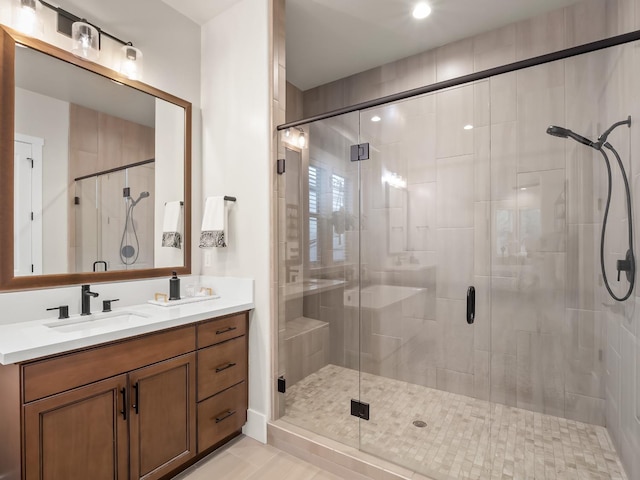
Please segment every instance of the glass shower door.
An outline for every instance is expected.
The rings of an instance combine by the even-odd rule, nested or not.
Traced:
[[[310,431],[356,448],[359,443],[358,418],[351,415],[351,401],[359,398],[360,327],[359,308],[359,197],[358,162],[350,162],[350,147],[358,142],[359,116],[357,112],[281,131],[279,158],[285,159],[285,173],[278,177],[279,253],[279,355],[278,375],[281,379],[280,388],[287,390],[278,396],[278,409],[281,419]]]
[[[362,111],[360,115],[361,141],[369,144],[370,159],[361,161],[361,202],[360,400],[369,404],[369,419],[360,421],[360,449],[436,479],[487,478],[491,463],[490,448],[491,421],[489,362],[490,343],[489,280],[489,161],[490,137],[489,83],[483,81]],[[475,318],[468,318],[468,297],[475,292]]]

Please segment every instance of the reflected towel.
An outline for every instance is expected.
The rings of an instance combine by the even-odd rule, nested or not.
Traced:
[[[182,206],[180,201],[172,201],[165,204],[162,241],[162,247],[169,247],[181,249],[182,239],[180,231],[181,231],[181,226]]]
[[[215,197],[207,197],[204,212],[201,230],[200,244],[200,248],[217,247],[226,247],[228,243],[227,220],[227,214],[226,203],[223,196],[217,196]]]

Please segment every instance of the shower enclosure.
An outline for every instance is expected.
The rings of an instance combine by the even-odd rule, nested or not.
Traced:
[[[631,116],[631,127],[613,130],[607,140],[615,145],[630,179],[634,215],[640,205],[633,191],[640,179],[639,144],[640,97],[635,80],[640,60],[635,45],[627,44],[514,71],[482,80],[281,130],[286,170],[279,183],[279,331],[278,370],[286,390],[277,396],[281,419],[436,479],[535,478],[627,478],[618,455],[640,446],[640,329],[635,308],[637,289],[622,303],[607,295],[600,269],[600,234],[607,195],[607,170],[600,151],[547,135],[549,125],[562,125],[594,141],[612,124]],[[629,220],[620,169],[612,162],[612,197],[602,259],[614,294],[623,298],[630,284],[624,272],[619,281],[617,268],[627,253]],[[627,464],[628,478],[640,478],[633,459]]]
[[[74,230],[71,260],[75,260],[75,272],[153,268],[154,254],[154,206],[153,199],[155,176],[155,163],[151,160],[134,165],[76,179],[74,204],[72,208],[74,223],[71,228]]]

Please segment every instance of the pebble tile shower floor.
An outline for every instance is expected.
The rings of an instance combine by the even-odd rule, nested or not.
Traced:
[[[488,480],[546,480],[627,479],[606,428],[544,414],[506,406],[370,374],[362,374],[360,379],[357,371],[333,365],[328,365],[287,389],[285,420],[332,439],[361,449],[439,480],[467,479]],[[370,404],[371,416],[369,421],[361,421],[350,415],[350,399],[358,397],[359,382],[362,400]],[[417,420],[425,422],[427,427],[419,428],[412,423]]]

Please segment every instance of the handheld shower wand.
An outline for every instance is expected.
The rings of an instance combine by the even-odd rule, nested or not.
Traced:
[[[144,191],[140,193],[139,197],[135,200],[128,194],[128,188],[124,191],[126,192],[125,201],[127,203],[127,207],[125,222],[120,247],[120,259],[124,265],[132,265],[137,261],[139,254],[139,241],[133,217],[134,208],[141,200],[150,196],[149,191]],[[131,228],[136,246],[128,244],[125,245],[125,239],[129,230]]]
[[[601,269],[605,286],[610,296],[617,301],[624,301],[629,298],[633,290],[635,282],[635,258],[633,246],[633,219],[631,207],[631,197],[629,184],[625,169],[618,153],[607,140],[610,133],[616,128],[623,125],[631,126],[631,117],[629,116],[626,120],[617,122],[610,127],[594,142],[565,128],[551,125],[547,129],[547,134],[561,138],[570,138],[582,144],[593,148],[601,153],[605,161],[608,177],[608,190],[601,234],[600,251],[600,257]],[[628,219],[628,248],[624,260],[618,260],[616,264],[619,282],[621,272],[625,271],[629,286],[625,295],[619,297],[612,292],[606,273],[604,262],[604,244],[612,190],[612,176],[610,162],[603,147],[611,151],[614,155],[620,168],[625,188]]]

